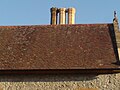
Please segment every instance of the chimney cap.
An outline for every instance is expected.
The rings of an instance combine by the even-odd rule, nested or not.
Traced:
[[[76,9],[72,7],[71,7],[66,10],[69,12],[74,12],[75,14],[76,10]]]
[[[59,8],[58,10],[60,11],[58,12],[62,11],[66,11],[66,8]]]
[[[59,8],[53,7],[49,9],[51,10],[49,11],[55,11]]]

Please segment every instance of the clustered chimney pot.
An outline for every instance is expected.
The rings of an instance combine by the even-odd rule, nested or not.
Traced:
[[[56,25],[57,23],[57,10],[59,10],[55,7],[53,7],[50,9],[51,13],[51,23],[52,25]]]
[[[68,8],[67,12],[68,10],[68,24],[75,24],[75,12],[76,12],[75,8]]]
[[[60,8],[59,11],[59,24],[65,24],[66,22],[66,8]]]
[[[68,13],[68,22],[67,23],[70,24],[75,24],[75,15],[76,11],[75,8],[67,8],[69,9],[64,8],[60,8],[52,7],[51,10],[51,23],[52,25],[56,25],[57,24],[57,20],[58,16],[57,18],[59,12],[59,24],[66,24],[66,17],[66,13]]]

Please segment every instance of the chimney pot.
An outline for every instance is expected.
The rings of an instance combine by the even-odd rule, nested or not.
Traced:
[[[68,11],[68,24],[75,24],[75,15],[76,11],[75,8],[68,8],[67,13]]]
[[[50,9],[51,13],[51,23],[52,25],[56,25],[57,23],[57,17],[58,11],[56,10],[59,10],[55,7],[53,7]]]
[[[65,24],[66,22],[66,8],[59,8],[59,24]]]

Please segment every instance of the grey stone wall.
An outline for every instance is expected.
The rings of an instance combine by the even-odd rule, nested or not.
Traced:
[[[111,74],[95,75],[86,75],[76,74],[54,75],[42,75],[38,74],[40,75],[0,75],[0,90],[83,90],[79,88],[95,88],[93,89],[82,89],[85,90],[120,90],[120,74]]]

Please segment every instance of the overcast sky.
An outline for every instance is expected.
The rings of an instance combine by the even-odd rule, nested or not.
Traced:
[[[56,7],[60,8],[63,7],[67,8],[72,7],[76,8],[76,22],[77,24],[92,23],[111,23],[113,19],[113,13],[115,9],[117,12],[118,19],[120,20],[120,0],[0,0],[0,25],[41,25],[39,24],[45,25],[50,23],[50,8],[52,7]]]

